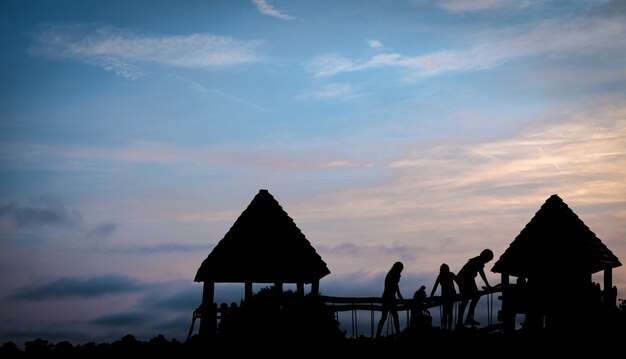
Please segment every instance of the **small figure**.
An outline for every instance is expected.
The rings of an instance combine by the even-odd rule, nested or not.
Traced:
[[[397,308],[396,294],[398,299],[403,299],[399,287],[399,282],[403,268],[403,263],[398,261],[394,263],[385,278],[384,289],[382,296],[382,314],[378,324],[376,338],[380,337],[384,324],[390,312],[391,314],[396,335],[400,333],[399,320]]]
[[[411,315],[410,320],[410,327],[414,329],[422,329],[426,328],[431,327],[432,321],[430,314],[430,312],[426,309],[425,305],[427,297],[426,290],[425,292],[426,287],[422,285],[414,294],[413,298],[413,302]]]

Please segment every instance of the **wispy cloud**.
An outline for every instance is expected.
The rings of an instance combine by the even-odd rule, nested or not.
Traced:
[[[202,302],[202,288],[198,285],[188,285],[183,288],[173,293],[166,293],[159,296],[145,296],[140,304],[141,306],[170,310],[172,309],[185,311],[188,313],[190,309],[196,308]]]
[[[13,299],[39,301],[77,297],[84,298],[97,298],[105,295],[134,293],[146,287],[146,284],[130,277],[117,275],[105,275],[87,278],[80,278],[66,277],[57,279],[49,282],[20,289],[10,297]]]
[[[51,24],[40,28],[34,32],[33,41],[30,47],[31,54],[49,59],[72,60],[99,67],[126,78],[136,78],[144,73],[142,65],[150,63],[176,67],[205,69],[254,63],[262,60],[259,49],[263,42],[259,40],[242,40],[229,37],[203,33],[173,36],[152,36],[114,27],[83,24]]]
[[[383,47],[382,43],[378,40],[374,39],[368,39],[367,42],[370,48],[376,49],[381,48]]]
[[[32,165],[40,167],[50,163],[50,156],[56,159],[51,168],[63,170],[65,161],[71,161],[73,166],[78,162],[92,163],[98,161],[113,166],[117,164],[149,162],[198,164],[204,166],[211,164],[223,165],[235,168],[261,168],[275,170],[298,171],[296,170],[312,171],[347,168],[368,168],[372,166],[371,160],[353,160],[339,156],[334,149],[336,145],[331,142],[324,144],[329,150],[321,152],[313,147],[301,147],[297,152],[285,153],[282,146],[268,146],[251,152],[246,148],[223,147],[210,147],[186,148],[158,142],[146,141],[136,141],[125,147],[118,148],[82,147],[70,148],[66,146],[46,146],[23,144],[17,144],[5,147],[13,154],[13,159],[21,159],[33,161]],[[315,156],[311,155],[315,151]]]
[[[107,221],[109,222],[104,222],[97,225],[92,229],[87,232],[87,236],[90,237],[104,238],[109,237],[114,234],[117,228],[117,224],[113,222]]]
[[[295,17],[279,11],[275,9],[272,5],[269,4],[268,0],[251,0],[256,6],[259,12],[266,15],[285,20],[294,20]]]
[[[165,253],[188,252],[206,251],[211,249],[216,245],[212,243],[204,244],[190,244],[170,243],[157,245],[120,246],[117,246],[109,249],[110,252],[121,253],[137,253],[144,254]]]
[[[228,99],[248,106],[259,110],[267,112],[271,112],[271,110],[267,108],[260,106],[249,101],[233,95],[226,93],[223,91],[216,89],[211,88],[210,91]]]
[[[12,222],[18,228],[39,228],[43,226],[53,226],[74,227],[81,223],[81,214],[74,210],[68,208],[58,200],[45,196],[34,199],[32,203],[26,204],[14,203],[10,203],[0,206],[0,218]]]
[[[420,268],[437,268],[444,260],[453,264],[466,262],[467,251],[474,250],[477,243],[481,246],[492,246],[495,253],[503,250],[550,195],[557,193],[569,204],[585,205],[588,213],[605,213],[597,222],[619,217],[625,203],[626,184],[623,180],[626,176],[626,104],[599,105],[595,109],[579,112],[546,114],[545,118],[513,136],[487,142],[439,144],[430,148],[419,147],[388,163],[388,168],[394,170],[386,182],[315,195],[289,207],[290,213],[299,223],[303,223],[308,237],[315,239],[333,271],[340,272],[347,270],[344,263],[350,263],[348,268],[380,268],[379,263],[401,257],[403,248],[415,256]],[[623,230],[613,224],[603,228],[603,236],[622,238]],[[342,233],[343,238],[358,238],[358,243],[337,245],[336,233]],[[360,261],[359,251],[371,251],[368,262]],[[623,244],[612,243],[620,254]],[[616,208],[607,214],[607,207]],[[378,258],[374,265],[370,258]]]
[[[298,99],[303,100],[321,99],[338,100],[346,100],[351,99],[357,96],[355,89],[351,84],[345,83],[331,83],[325,85],[321,88],[304,92],[297,97]]]
[[[384,254],[404,260],[411,261],[415,259],[415,253],[419,253],[421,249],[419,246],[413,245],[409,246],[404,244],[400,245],[369,245],[357,244],[349,242],[342,243],[330,246],[323,245],[317,246],[318,252],[349,257],[369,257]]]
[[[14,202],[0,205],[0,225],[4,226],[5,234],[11,233],[14,235],[18,232],[34,234],[45,234],[45,237],[55,237],[50,235],[53,229],[65,230],[63,236],[71,236],[76,235],[91,238],[106,238],[112,236],[119,226],[114,221],[107,221],[99,223],[91,224],[83,220],[83,216],[79,210],[69,207],[58,198],[46,195],[40,195],[29,200],[24,203]]]
[[[94,324],[101,325],[109,327],[127,327],[131,326],[134,327],[138,325],[138,323],[145,323],[154,321],[155,318],[154,313],[149,313],[145,311],[137,312],[139,311],[132,311],[130,312],[124,312],[108,314],[97,318],[92,321]]]
[[[411,0],[410,2],[415,5],[420,5],[433,3],[440,8],[448,11],[461,12],[473,12],[489,10],[501,8],[524,8],[538,2],[542,2],[544,0],[437,0],[433,1],[427,0]]]
[[[365,58],[352,58],[337,54],[326,54],[315,57],[307,64],[307,69],[317,77],[333,76],[337,74],[392,67],[405,69],[415,76],[431,76],[454,71],[469,71],[490,69],[516,59],[558,53],[563,57],[571,56],[572,58],[589,53],[611,53],[617,55],[624,55],[626,42],[624,35],[626,28],[622,17],[606,18],[590,18],[582,17],[568,22],[549,21],[515,28],[503,29],[482,35],[489,39],[463,49],[443,50],[421,55],[412,56],[394,52],[381,53]]]
[[[212,93],[227,99],[256,109],[262,111],[267,112],[271,112],[272,110],[264,107],[242,98],[243,97],[236,96],[214,88],[209,88],[202,84],[198,82],[179,76],[169,75],[171,77],[188,84],[191,90],[201,94],[208,94]]]
[[[320,219],[342,218],[349,219],[360,217],[364,218],[401,217],[421,206],[434,209],[440,206],[462,211],[461,204],[442,203],[444,197],[454,202],[456,198],[482,198],[476,203],[468,204],[475,210],[481,208],[488,212],[494,203],[484,199],[493,193],[494,199],[504,195],[507,204],[519,201],[524,204],[540,204],[546,195],[558,190],[570,198],[593,202],[606,202],[623,201],[626,185],[622,179],[626,176],[626,104],[619,106],[600,107],[594,110],[557,115],[563,117],[559,122],[538,123],[515,136],[495,141],[466,144],[442,144],[428,149],[420,148],[390,162],[387,167],[399,171],[393,182],[382,186],[349,190],[333,196],[332,213],[319,212]]]

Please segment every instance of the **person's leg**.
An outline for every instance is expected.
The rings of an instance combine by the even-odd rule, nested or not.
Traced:
[[[380,337],[383,327],[388,315],[388,311],[384,309],[383,309],[380,320],[378,324],[376,336],[376,338]]]
[[[395,333],[396,335],[400,333],[400,329],[398,312],[395,310],[391,312],[394,323]]]
[[[467,316],[465,323],[467,324],[476,325],[480,324],[480,323],[474,320],[474,312],[477,305],[479,299],[479,295],[474,295],[476,296],[473,296],[469,304]]]
[[[474,321],[474,310],[477,304],[479,297],[479,292],[475,281],[466,281],[464,291],[465,292],[464,299],[465,305],[463,308],[464,310],[467,305],[469,301],[469,306],[466,318],[465,319],[465,324],[475,325],[479,323]],[[459,321],[463,320],[463,316],[459,316]],[[461,314],[465,313],[463,311]]]
[[[452,325],[452,309],[453,307],[452,303],[445,303],[443,309],[443,316],[442,321],[444,330],[450,330]]]
[[[465,309],[468,303],[469,299],[467,298],[463,298],[459,306],[458,318],[457,323],[457,327],[459,328],[463,326],[463,321]]]

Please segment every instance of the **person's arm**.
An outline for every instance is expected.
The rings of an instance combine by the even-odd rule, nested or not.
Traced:
[[[397,295],[399,299],[403,299],[403,298],[400,291],[399,286],[397,290]]]
[[[490,288],[491,286],[488,281],[485,274],[483,269],[481,267],[479,270],[479,273],[481,277],[486,285],[487,288]]]
[[[433,297],[434,293],[435,293],[440,281],[439,275],[438,277],[437,275],[436,281],[431,292],[430,297]]]

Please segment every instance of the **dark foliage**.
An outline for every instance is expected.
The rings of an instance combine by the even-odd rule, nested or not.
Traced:
[[[280,338],[291,341],[326,341],[344,338],[344,333],[339,330],[339,323],[336,319],[333,310],[322,302],[319,297],[310,295],[302,296],[290,291],[277,291],[272,287],[267,287],[262,289],[247,300],[238,308],[222,318],[217,333],[218,337],[225,340],[236,340],[240,339],[265,341]]]
[[[471,329],[446,331],[435,328],[408,328],[398,335],[376,339],[366,337],[346,338],[343,332],[339,332],[332,310],[310,297],[298,297],[293,293],[286,292],[279,296],[269,288],[262,291],[246,305],[241,306],[240,317],[232,318],[231,327],[223,326],[217,335],[205,337],[195,335],[185,342],[169,340],[160,334],[147,341],[141,341],[129,334],[111,343],[90,343],[74,345],[64,340],[55,344],[41,338],[26,342],[23,351],[11,340],[0,346],[0,358],[69,358],[163,357],[175,358],[192,356],[213,357],[224,355],[236,357],[240,354],[249,354],[257,357],[269,355],[273,358],[311,356],[336,357],[342,355],[353,357],[385,357],[415,353],[437,351],[444,356],[459,355],[489,358],[545,356],[560,357],[588,352],[596,356],[612,355],[623,350],[623,341],[626,336],[626,301],[621,299],[609,316],[611,320],[592,330],[583,326],[571,330],[566,334],[547,331],[531,332],[519,330],[509,334]]]

